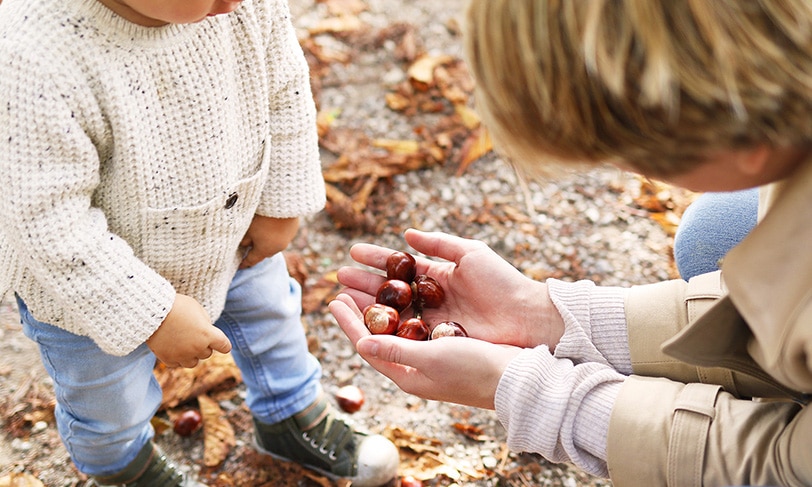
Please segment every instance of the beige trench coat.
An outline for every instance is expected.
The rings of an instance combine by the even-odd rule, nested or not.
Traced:
[[[812,391],[812,159],[787,180],[761,188],[760,209],[763,217],[752,233],[723,260],[722,271],[696,277],[687,283],[679,280],[632,288],[625,306],[634,374],[624,383],[611,417],[608,441],[608,467],[615,486],[716,486],[767,485],[812,486],[812,411],[805,406]]]

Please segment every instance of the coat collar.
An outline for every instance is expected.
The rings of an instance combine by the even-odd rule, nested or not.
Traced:
[[[663,351],[677,358],[696,365],[726,367],[766,378],[765,370],[782,377],[783,362],[790,359],[784,355],[788,337],[793,335],[796,327],[811,327],[810,323],[797,320],[797,312],[812,301],[812,159],[808,159],[790,178],[762,188],[762,195],[768,198],[768,209],[755,229],[736,247],[727,254],[722,265],[722,274],[729,293],[698,319],[664,344]]]

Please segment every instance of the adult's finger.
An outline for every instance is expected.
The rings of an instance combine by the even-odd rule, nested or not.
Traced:
[[[414,229],[407,229],[404,235],[406,242],[415,250],[426,255],[440,258],[458,264],[463,256],[474,251],[487,249],[487,244],[478,240],[468,239],[441,232],[425,232]]]
[[[365,243],[355,243],[350,249],[350,255],[352,259],[361,264],[380,269],[385,269],[386,265],[386,261],[389,255],[395,251],[389,248],[383,247],[377,245]]]
[[[362,291],[374,296],[381,284],[385,281],[385,277],[356,267],[345,266],[340,268],[337,273],[337,278],[339,282],[346,287]]]
[[[340,293],[334,300],[329,303],[328,308],[333,315],[339,325],[354,346],[362,337],[370,335],[369,331],[364,324],[360,311],[352,298],[348,294]]]

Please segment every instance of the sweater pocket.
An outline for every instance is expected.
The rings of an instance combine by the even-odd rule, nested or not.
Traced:
[[[155,209],[149,207],[144,214],[144,231],[142,235],[142,260],[154,270],[171,282],[177,292],[193,296],[208,308],[222,299],[241,259],[240,242],[248,229],[260,200],[266,177],[270,150],[266,142],[259,170],[250,176],[224,187],[217,196],[202,204],[196,206]]]

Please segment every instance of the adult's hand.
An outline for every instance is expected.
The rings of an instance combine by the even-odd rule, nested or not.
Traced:
[[[360,356],[378,371],[392,380],[404,391],[426,399],[443,401],[489,409],[494,409],[494,397],[500,379],[509,362],[522,350],[517,347],[494,344],[472,338],[448,337],[427,341],[417,341],[390,335],[371,335],[364,324],[361,313],[352,297],[346,294],[340,294],[330,303],[329,308],[339,325],[352,342]]]
[[[422,316],[430,327],[441,321],[453,320],[461,323],[471,337],[489,342],[530,348],[543,344],[554,350],[564,331],[563,320],[550,299],[546,284],[529,279],[497,254],[483,242],[454,236],[439,232],[429,233],[410,229],[405,232],[405,240],[416,251],[432,258],[417,257],[417,274],[426,274],[436,279],[445,291],[445,301],[439,309],[425,308]],[[355,267],[342,267],[338,273],[338,281],[347,288],[343,291],[353,299],[359,310],[374,302],[376,291],[385,278],[381,273]],[[395,250],[375,245],[360,243],[351,248],[350,255],[356,262],[380,270],[384,270],[387,257]]]

